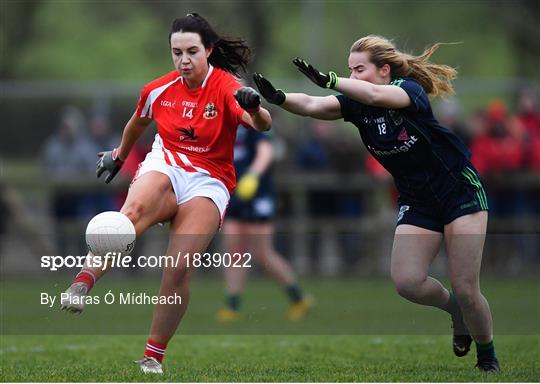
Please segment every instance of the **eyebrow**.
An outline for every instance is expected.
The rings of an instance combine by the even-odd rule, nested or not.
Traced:
[[[350,70],[357,69],[361,67],[365,67],[364,66],[363,64],[359,64],[353,67],[349,67]]]
[[[193,49],[197,49],[199,48],[195,45],[196,46],[187,47],[189,48],[185,49],[187,51]],[[180,51],[183,49],[176,47],[172,47],[173,50],[180,50]]]

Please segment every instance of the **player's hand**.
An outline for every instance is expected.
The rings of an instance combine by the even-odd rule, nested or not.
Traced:
[[[96,164],[96,174],[99,179],[105,171],[109,172],[108,176],[105,179],[105,183],[109,183],[116,175],[120,170],[124,163],[125,162],[118,157],[118,152],[117,147],[111,151],[101,152],[97,154],[99,158]]]
[[[257,174],[251,173],[247,173],[243,176],[242,176],[237,185],[236,191],[236,195],[240,200],[247,201],[252,199],[255,195],[257,191],[259,184],[259,178]]]
[[[264,78],[261,74],[255,73],[253,76],[254,81],[261,94],[268,102],[273,104],[280,105],[284,103],[286,98],[285,93],[280,89],[276,89],[268,80]]]
[[[249,113],[256,113],[260,110],[260,106],[261,102],[260,97],[256,90],[250,87],[242,87],[237,90],[234,94],[234,96],[238,102],[241,107]]]
[[[323,73],[316,69],[310,64],[309,64],[304,60],[297,57],[293,61],[293,63],[299,70],[301,72],[317,85],[323,88],[327,88],[332,89],[337,85],[337,77],[336,73],[331,71],[327,74]]]

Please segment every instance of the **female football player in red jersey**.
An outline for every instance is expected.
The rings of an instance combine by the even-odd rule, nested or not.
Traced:
[[[400,295],[415,303],[437,307],[451,313],[454,329],[453,348],[457,357],[466,355],[474,338],[477,349],[477,366],[481,371],[498,372],[499,366],[493,344],[492,318],[488,302],[480,291],[479,276],[488,215],[487,199],[478,175],[470,161],[470,154],[456,135],[440,125],[433,115],[428,95],[451,94],[453,90],[451,81],[458,72],[449,66],[431,63],[430,57],[440,44],[435,44],[418,57],[399,52],[392,42],[383,37],[371,35],[360,39],[352,45],[348,59],[350,78],[338,77],[335,72],[323,73],[297,57],[293,62],[299,70],[318,86],[336,90],[342,94],[337,96],[315,97],[299,93],[284,93],[259,74],[254,75],[256,83],[264,99],[296,114],[326,120],[344,119],[356,125],[367,149],[392,175],[400,195],[398,201],[400,207],[395,234],[391,260],[391,276]],[[429,268],[444,239],[448,256],[450,280],[455,296],[438,281],[429,276]]]
[[[175,70],[147,84],[143,89],[135,112],[125,126],[120,146],[110,151],[100,153],[97,165],[97,176],[109,172],[104,182],[109,183],[118,172],[136,141],[153,120],[157,123],[157,132],[152,149],[141,164],[129,190],[127,198],[121,210],[133,223],[138,236],[155,223],[170,221],[170,235],[167,255],[191,255],[204,252],[218,229],[235,183],[233,148],[238,124],[248,126],[260,131],[268,131],[272,125],[269,112],[260,106],[260,97],[254,89],[241,86],[233,76],[246,69],[250,54],[249,48],[244,40],[221,38],[203,17],[197,14],[189,14],[174,21],[168,38]],[[145,355],[138,363],[143,372],[162,373],[161,364],[167,344],[174,334],[188,305],[191,269],[187,264],[189,259],[181,258],[178,266],[164,266],[159,296],[182,297],[181,304],[156,304]],[[98,268],[91,268],[88,263],[75,278],[62,303],[64,309],[79,312],[83,309],[80,298],[86,295],[93,285],[105,272]]]

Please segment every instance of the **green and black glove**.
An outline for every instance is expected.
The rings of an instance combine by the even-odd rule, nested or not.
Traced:
[[[317,85],[323,88],[327,88],[332,89],[337,85],[338,78],[335,72],[331,71],[327,74],[323,73],[316,69],[310,64],[309,64],[304,60],[297,57],[293,61],[293,63],[299,70],[301,72]]]
[[[255,73],[253,76],[254,81],[260,93],[268,102],[273,104],[280,105],[284,103],[286,98],[285,93],[281,89],[277,89],[266,79],[259,73]]]
[[[109,173],[105,179],[105,183],[109,183],[116,175],[120,170],[124,162],[118,156],[118,152],[117,147],[111,151],[101,152],[97,154],[99,158],[96,164],[96,174],[99,179],[105,171],[108,171]]]

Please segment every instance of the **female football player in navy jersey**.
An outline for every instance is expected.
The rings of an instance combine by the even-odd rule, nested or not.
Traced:
[[[204,252],[219,227],[235,183],[233,148],[238,124],[262,131],[270,130],[271,118],[267,110],[260,107],[260,97],[254,89],[241,86],[235,78],[247,66],[250,51],[244,40],[221,38],[204,18],[196,14],[189,14],[182,18],[174,20],[169,36],[169,40],[174,67],[173,71],[147,84],[142,90],[136,111],[126,125],[119,148],[101,153],[97,166],[97,177],[108,171],[106,183],[110,182],[118,172],[136,141],[154,119],[157,124],[157,133],[152,149],[141,164],[129,190],[127,198],[121,210],[133,223],[138,236],[155,223],[170,221],[170,235],[167,255],[191,255]],[[156,305],[144,358],[137,362],[144,373],[163,373],[161,364],[167,344],[176,331],[189,302],[189,285],[192,268],[188,267],[187,258],[180,258],[177,266],[164,266],[159,296],[183,298],[180,303]],[[81,313],[84,305],[81,300],[104,273],[100,268],[93,268],[88,263],[75,278],[62,301],[63,309]]]
[[[440,44],[431,45],[421,56],[412,56],[398,51],[391,41],[379,36],[371,35],[360,39],[352,45],[348,60],[350,78],[338,77],[335,72],[323,73],[297,57],[293,62],[301,72],[320,87],[334,89],[342,94],[336,96],[316,97],[298,93],[284,93],[259,74],[255,74],[254,79],[263,97],[268,101],[296,114],[326,120],[344,119],[356,125],[368,150],[393,176],[400,195],[398,199],[399,211],[391,261],[391,276],[399,294],[412,302],[438,307],[450,313],[454,329],[453,346],[456,356],[464,356],[469,351],[473,338],[477,348],[477,367],[484,371],[497,372],[499,368],[493,345],[492,318],[488,303],[480,291],[479,282],[480,267],[488,217],[486,196],[476,171],[469,161],[469,153],[457,137],[437,122],[433,115],[428,97],[453,93],[452,81],[458,73],[449,66],[430,63],[429,58]],[[428,274],[429,268],[444,239],[448,256],[449,272],[453,293]]]
[[[304,317],[314,303],[312,297],[304,295],[301,289],[291,266],[273,246],[274,227],[272,220],[275,210],[275,194],[271,167],[274,156],[274,151],[270,135],[240,126],[238,130],[234,150],[234,163],[238,182],[236,190],[230,201],[223,227],[225,249],[240,253],[247,249],[253,258],[259,261],[267,272],[284,288],[291,304],[286,316],[291,320],[299,320]],[[222,322],[229,322],[238,320],[240,316],[241,296],[244,289],[247,277],[248,268],[236,268],[232,266],[225,269],[226,301],[226,306],[218,311],[217,319]]]

